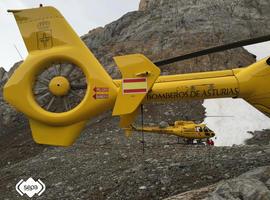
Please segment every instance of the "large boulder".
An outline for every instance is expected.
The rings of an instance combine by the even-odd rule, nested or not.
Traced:
[[[225,181],[220,183],[217,187],[216,190],[208,197],[204,199],[206,200],[223,200],[227,199],[234,200],[258,200],[256,199],[265,200],[269,200],[270,198],[270,166],[266,166],[268,167],[261,167],[254,170],[252,170],[234,179]]]
[[[264,167],[260,167],[253,170],[247,172],[233,179],[229,179],[206,187],[190,191],[173,196],[166,199],[167,200],[226,200],[270,200],[270,166],[266,166]]]

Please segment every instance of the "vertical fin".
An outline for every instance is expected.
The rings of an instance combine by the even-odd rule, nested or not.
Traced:
[[[147,93],[152,87],[154,83],[160,74],[160,69],[157,67],[148,59],[144,55],[138,54],[131,55],[115,57],[113,57],[120,70],[122,74],[123,79],[125,79],[145,77],[147,82],[143,87],[147,86],[145,92],[132,93],[125,93],[123,90],[123,81],[119,90],[113,112],[113,115],[124,115],[132,113],[136,110],[143,100],[147,94]],[[141,85],[138,84],[138,89],[140,89]],[[135,85],[132,89],[136,89],[136,85]],[[122,106],[127,105],[129,106]]]

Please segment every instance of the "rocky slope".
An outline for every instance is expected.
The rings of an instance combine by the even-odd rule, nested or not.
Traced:
[[[143,154],[140,134],[136,134],[130,139],[125,138],[124,134],[117,126],[118,120],[108,117],[102,120],[102,127],[100,121],[90,124],[76,144],[68,148],[62,148],[48,147],[44,149],[36,149],[39,145],[34,147],[31,141],[12,144],[6,150],[15,149],[7,155],[3,149],[1,155],[2,164],[0,174],[1,178],[0,187],[0,199],[21,199],[13,188],[20,179],[27,180],[31,175],[35,180],[39,178],[47,185],[46,193],[36,199],[139,199],[161,199],[192,190],[201,188],[238,176],[247,171],[259,167],[269,165],[270,161],[270,146],[260,146],[256,145],[227,147],[218,147],[208,148],[204,146],[187,146],[177,143],[176,137],[149,134],[145,135],[146,146]],[[20,153],[23,157],[16,160],[10,159],[25,149],[26,144],[28,151]],[[207,197],[208,191],[195,198],[203,196]],[[35,155],[29,153],[35,151]],[[3,161],[2,155],[5,156]]]
[[[201,189],[200,195],[193,196],[193,199],[211,198],[212,191],[226,191],[226,195],[230,195],[230,188],[221,184],[212,185],[222,180],[236,177],[249,170],[259,167],[270,165],[270,159],[269,145],[256,145],[207,148],[203,146],[184,146],[176,143],[176,138],[167,136],[150,134],[146,136],[146,150],[143,155],[140,135],[136,135],[130,139],[125,138],[122,131],[118,128],[118,118],[110,118],[110,113],[105,114],[99,119],[93,120],[84,131],[82,136],[76,144],[69,148],[54,148],[34,144],[30,137],[29,129],[22,116],[18,114],[0,99],[1,125],[0,131],[6,131],[0,141],[0,150],[1,154],[0,163],[0,199],[21,199],[13,188],[20,179],[26,179],[30,176],[36,179],[40,178],[47,185],[47,190],[39,199],[161,199],[184,192],[213,185],[207,189]],[[270,14],[267,10],[270,6],[270,2],[263,0],[252,1],[248,0],[219,0],[213,1],[199,0],[186,1],[180,0],[142,0],[140,6],[140,10],[128,13],[118,20],[104,27],[93,30],[81,37],[86,44],[100,60],[110,74],[114,77],[121,76],[112,61],[112,56],[133,53],[143,53],[154,61],[225,43],[266,34],[270,27]],[[171,65],[162,67],[162,74],[184,73],[194,71],[205,71],[232,68],[240,66],[245,66],[256,60],[254,56],[241,48],[234,50],[213,54]],[[163,120],[170,121],[184,117],[193,118],[203,117],[204,109],[201,105],[201,101],[174,103],[168,105],[147,105],[146,110],[146,123]],[[0,78],[4,83],[12,72],[7,73],[1,70]],[[254,182],[267,189],[269,181],[259,180]],[[238,185],[232,180],[232,186]]]

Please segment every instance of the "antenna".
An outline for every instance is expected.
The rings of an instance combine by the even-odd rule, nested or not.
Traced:
[[[22,60],[24,60],[16,45],[14,43],[14,47]]]
[[[216,118],[221,117],[228,118],[232,118],[236,116],[230,115],[232,116],[228,115],[211,115],[207,116],[207,115],[204,117],[211,117]]]
[[[143,114],[144,111],[143,104],[141,104],[141,128],[142,126],[141,130],[142,140],[141,139],[143,150],[143,155],[145,151],[145,140],[143,127],[144,125],[144,112]]]

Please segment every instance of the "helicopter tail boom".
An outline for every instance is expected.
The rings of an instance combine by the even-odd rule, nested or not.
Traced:
[[[239,84],[235,75],[235,74],[240,72],[240,70],[225,70],[223,71],[205,72],[185,74],[176,75],[168,76],[162,76],[157,80],[152,89],[146,96],[145,102],[162,101],[160,102],[169,101],[189,100],[196,99],[219,98],[231,97],[235,98],[239,96]]]
[[[270,57],[257,62],[247,67],[229,70],[208,72],[194,73],[159,77],[146,97],[144,103],[161,101],[159,102],[199,99],[224,98],[242,98],[266,115],[270,117]]]

